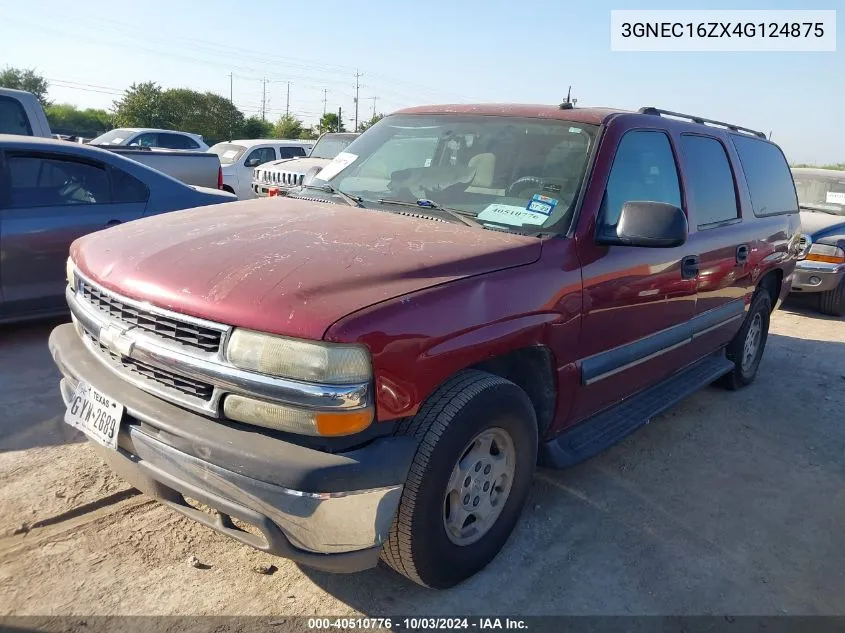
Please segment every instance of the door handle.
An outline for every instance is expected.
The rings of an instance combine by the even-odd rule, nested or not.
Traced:
[[[121,223],[121,220],[115,219],[110,219],[106,224],[107,227],[109,227],[117,225]]]
[[[736,252],[736,264],[743,265],[747,263],[750,250],[748,244],[742,244],[737,247]]]
[[[700,267],[699,266],[699,257],[695,255],[683,257],[681,264],[681,273],[683,279],[695,279],[699,274]]]

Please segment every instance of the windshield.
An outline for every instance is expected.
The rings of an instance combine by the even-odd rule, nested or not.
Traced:
[[[247,148],[240,145],[228,143],[218,143],[210,148],[208,151],[218,155],[220,160],[221,164],[231,164],[237,161],[243,154]]]
[[[359,135],[353,134],[327,134],[320,138],[309,155],[309,158],[333,159],[349,145]]]
[[[585,171],[590,150],[597,131],[597,126],[558,120],[466,115],[394,115],[380,121],[355,141],[317,176],[315,183],[328,182],[334,188],[361,199],[368,206],[382,200],[425,205],[427,201],[473,217],[484,226],[507,230],[538,232],[569,221]]]
[[[819,175],[793,172],[796,189],[800,206],[838,215],[845,215],[845,172],[833,171],[828,174]]]
[[[99,136],[90,141],[90,144],[97,145],[121,145],[127,139],[135,134],[133,131],[125,129],[114,129]]]

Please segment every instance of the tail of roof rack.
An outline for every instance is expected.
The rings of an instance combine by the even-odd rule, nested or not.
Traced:
[[[639,113],[660,116],[667,116],[689,120],[696,123],[722,127],[735,132],[742,132],[753,135],[759,138],[766,139],[765,133],[736,125],[693,115],[684,114],[652,107],[643,107],[638,110]]]

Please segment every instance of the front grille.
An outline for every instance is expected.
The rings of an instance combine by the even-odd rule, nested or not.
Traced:
[[[287,172],[281,172],[280,176],[282,184],[289,186],[297,186],[301,185],[304,179],[304,174],[299,173]]]
[[[131,372],[169,388],[205,401],[210,401],[213,393],[213,385],[174,373],[162,368],[151,365],[135,359],[118,355],[99,342],[91,333],[86,331],[87,336],[95,345],[113,364],[118,365]]]
[[[222,332],[217,330],[137,308],[124,302],[112,295],[80,279],[79,284],[83,298],[91,305],[109,317],[152,333],[162,338],[177,342],[183,345],[206,352],[217,352],[220,347]]]

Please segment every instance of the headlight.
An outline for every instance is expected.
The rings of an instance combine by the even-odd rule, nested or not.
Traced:
[[[319,436],[337,436],[353,434],[366,429],[373,421],[373,407],[351,411],[317,411],[302,409],[287,405],[266,402],[238,395],[227,395],[224,401],[224,415],[229,419],[263,427],[304,435]]]
[[[240,368],[261,373],[307,382],[336,385],[360,383],[369,381],[373,375],[368,350],[360,345],[339,344],[305,341],[261,333],[244,329],[235,329],[226,347],[227,361]]]
[[[72,258],[68,257],[66,263],[66,279],[70,287],[75,291],[75,266]]]
[[[814,243],[810,248],[805,259],[809,261],[814,261],[838,264],[845,263],[845,251],[837,246]]]

